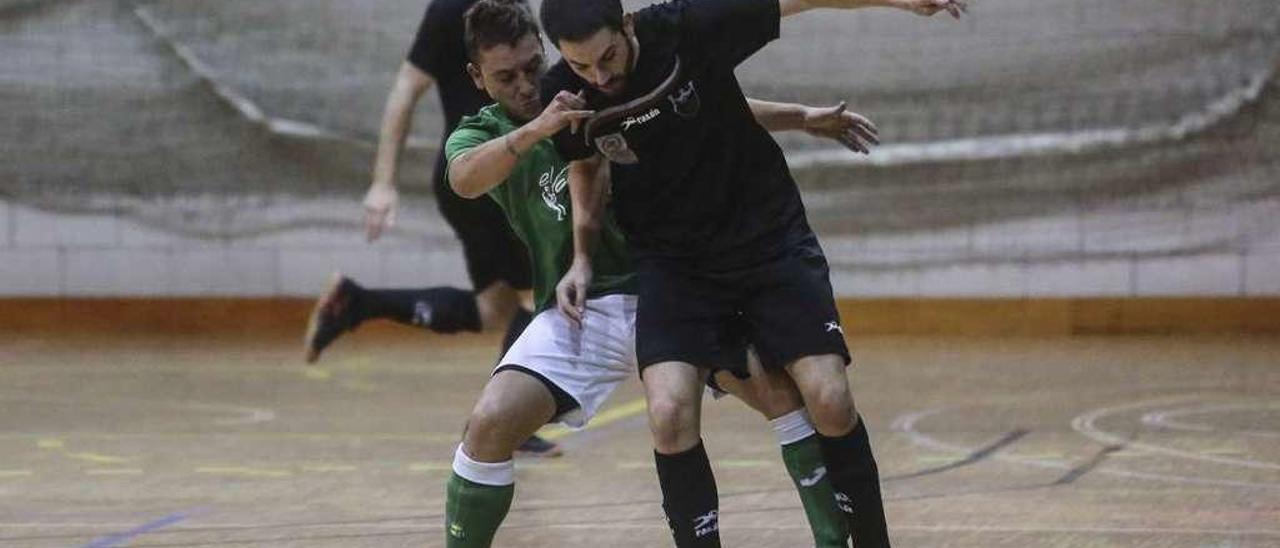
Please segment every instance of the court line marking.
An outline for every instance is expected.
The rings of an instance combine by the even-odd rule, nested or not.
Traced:
[[[88,475],[99,475],[103,476],[120,475],[141,475],[145,472],[141,469],[135,468],[112,468],[108,469],[93,469],[85,470],[84,473]]]
[[[994,455],[1000,450],[1013,444],[1031,432],[1029,430],[1017,429],[1005,434],[993,442],[984,445],[962,457],[945,464],[908,473],[886,477],[885,481],[907,479],[940,473],[974,464]]]
[[[355,440],[431,442],[444,441],[456,442],[459,437],[457,433],[433,433],[411,434],[379,433],[343,433],[321,432],[312,433],[298,432],[179,432],[167,433],[163,432],[141,433],[87,432],[74,432],[18,433],[0,433],[0,440],[43,438],[54,435],[66,438],[100,439],[117,440],[164,438],[201,438],[234,437],[280,439],[313,439],[317,441]]]
[[[1257,459],[1221,457],[1177,449],[1172,447],[1130,440],[1099,428],[1094,424],[1103,417],[1129,411],[1156,406],[1171,400],[1204,399],[1200,397],[1192,396],[1190,397],[1158,398],[1114,406],[1097,408],[1074,418],[1071,423],[1073,429],[1089,438],[1107,445],[1126,445],[1132,448],[1179,458],[1242,467],[1271,470],[1280,470],[1280,464],[1262,461]]]
[[[1244,404],[1208,404],[1198,407],[1188,409],[1152,412],[1143,415],[1142,420],[1144,424],[1172,429],[1208,432],[1218,432],[1223,430],[1207,424],[1180,422],[1170,419],[1190,415],[1196,415],[1238,410],[1280,409],[1280,404],[1273,402],[1255,402]],[[1229,430],[1234,434],[1263,437],[1280,437],[1280,432],[1274,431],[1246,430]]]
[[[90,407],[117,407],[150,409],[181,410],[192,410],[217,414],[230,413],[238,416],[233,417],[215,418],[214,423],[220,425],[241,425],[268,422],[276,419],[276,413],[272,409],[213,403],[189,402],[171,402],[129,399],[97,399],[87,402],[81,400],[56,398],[42,398],[23,396],[0,395],[0,401],[11,401],[24,403],[71,406],[79,408]]]
[[[185,520],[191,515],[187,512],[177,512],[137,526],[129,530],[93,539],[82,548],[107,548],[127,543],[133,539],[150,532],[170,526]]]
[[[54,452],[67,458],[85,461],[97,464],[121,464],[131,462],[136,459],[88,452],[73,452],[68,449],[64,440],[57,438],[42,438],[37,440],[36,444],[38,448]]]
[[[944,412],[952,411],[962,406],[939,406],[901,415],[892,422],[892,429],[907,436],[911,442],[921,446],[944,452],[958,452],[973,451],[968,447],[941,441],[917,430],[915,425],[924,418]],[[1252,489],[1280,489],[1280,484],[1274,483],[1238,481],[1217,479],[1200,476],[1187,476],[1142,472],[1117,468],[1097,468],[1097,473],[1120,477],[1189,484],[1238,487]],[[1054,470],[1071,470],[1071,465],[1059,461],[1020,457],[1009,455],[994,455],[995,460]]]
[[[270,469],[236,466],[206,466],[194,468],[194,472],[198,474],[251,477],[256,478],[280,478],[292,476],[292,472],[286,470]]]
[[[603,411],[599,413],[581,429],[575,429],[556,424],[546,427],[539,431],[539,436],[550,441],[560,440],[576,433],[597,428],[632,417],[641,413],[647,409],[645,398],[638,398]]]
[[[1007,533],[1035,533],[1141,535],[1207,535],[1265,537],[1280,537],[1280,529],[1249,529],[1130,527],[1039,525],[1035,524],[1020,526],[949,524],[891,524],[890,531],[933,532]],[[444,527],[436,525],[382,523],[374,522],[340,522],[331,524],[317,523],[309,524],[223,523],[207,527],[179,528],[169,533],[200,533],[219,530],[248,530],[285,527],[303,529],[329,528],[334,529],[366,529],[411,530],[423,533],[441,531]],[[666,530],[668,526],[659,518],[623,523],[610,522],[513,524],[502,529],[557,528],[594,528],[607,529],[650,528]],[[20,523],[0,523],[0,528],[19,529],[35,528],[56,529],[77,529],[111,527],[131,527],[133,524],[117,523],[28,522]],[[769,524],[753,523],[737,524],[730,522],[726,529],[738,530],[809,530],[806,524]],[[13,540],[0,536],[0,541]],[[277,540],[298,540],[290,538]]]
[[[914,531],[918,533],[1042,533],[1120,535],[1193,535],[1260,536],[1264,538],[1280,538],[1280,529],[1151,528],[1125,528],[1121,526],[1017,525],[996,525],[899,524],[889,526],[892,531]],[[667,530],[667,525],[661,520],[645,520],[623,522],[590,522],[586,524],[513,524],[502,529],[648,529]],[[350,524],[345,521],[335,524],[310,524],[297,526],[298,529],[375,529],[402,530],[406,533],[432,533],[443,530],[443,526],[415,524],[410,525],[382,524],[371,522],[364,524]],[[69,522],[24,522],[20,524],[8,524],[0,521],[0,528],[17,529],[75,529],[108,528],[112,526],[130,526],[127,524],[73,524]],[[246,530],[274,528],[274,524],[236,524],[220,524],[207,528],[175,529],[169,533],[204,533],[208,530]],[[725,528],[729,530],[810,530],[806,524],[734,524],[731,520]],[[255,539],[242,539],[236,543],[255,542]],[[276,538],[270,540],[300,540],[300,538]],[[1,536],[0,540],[12,540]]]

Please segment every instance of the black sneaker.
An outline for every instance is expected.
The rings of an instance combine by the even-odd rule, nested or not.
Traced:
[[[548,458],[559,457],[563,455],[562,449],[555,443],[534,435],[527,440],[517,448],[515,452],[517,456],[526,456]]]
[[[341,334],[354,329],[360,323],[352,308],[352,300],[361,289],[359,285],[339,273],[334,273],[327,289],[316,302],[310,317],[304,341],[305,359],[307,363],[313,363],[317,361],[321,352]]]

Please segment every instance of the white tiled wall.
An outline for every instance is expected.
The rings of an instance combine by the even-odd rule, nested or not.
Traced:
[[[855,297],[950,297],[1229,296],[1280,295],[1280,232],[1275,227],[1280,216],[1280,201],[1256,206],[1248,218],[1170,212],[1066,215],[951,228],[933,233],[823,237],[823,245],[833,265],[832,282],[837,295]],[[468,285],[461,249],[441,220],[431,217],[415,228],[428,234],[418,239],[408,230],[389,234],[376,244],[366,244],[358,226],[309,228],[224,241],[190,238],[142,225],[128,216],[53,214],[22,205],[0,202],[0,296],[312,296],[321,289],[331,272],[339,269],[366,285],[389,287]],[[1132,254],[1135,249],[1158,248],[1172,240],[1205,244],[1209,252],[1169,256]],[[1090,260],[1076,259],[1081,251],[1092,251]]]

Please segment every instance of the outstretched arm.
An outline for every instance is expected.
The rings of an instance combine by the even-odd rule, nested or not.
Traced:
[[[781,15],[785,17],[820,8],[841,9],[853,9],[871,7],[887,7],[900,9],[926,16],[931,16],[941,11],[946,11],[958,20],[967,10],[967,2],[963,0],[779,0]]]
[[[574,125],[591,114],[591,111],[583,110],[585,103],[581,96],[561,91],[538,117],[513,131],[476,147],[454,158],[449,165],[449,181],[452,189],[460,196],[466,198],[478,198],[505,181],[517,164],[522,155],[541,141],[550,138],[566,126]]]
[[[767,130],[773,132],[800,130],[816,137],[832,139],[855,152],[868,154],[871,146],[879,144],[878,129],[869,119],[856,113],[848,111],[844,102],[832,107],[810,107],[805,105],[765,101],[748,98],[748,103],[757,122]]]
[[[408,62],[403,62],[387,98],[380,128],[376,156],[371,184],[364,201],[366,235],[369,242],[377,239],[385,227],[393,223],[398,200],[398,193],[395,186],[398,162],[410,130],[414,108],[425,92],[433,86],[434,78]]]

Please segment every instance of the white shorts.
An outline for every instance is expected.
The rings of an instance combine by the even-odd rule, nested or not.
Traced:
[[[638,362],[635,347],[635,324],[637,297],[633,295],[609,295],[587,301],[584,325],[581,330],[556,308],[545,310],[535,317],[500,361],[498,366],[517,365],[534,371],[563,390],[579,404],[577,408],[556,417],[555,421],[573,428],[582,428],[622,382],[636,374]]]

